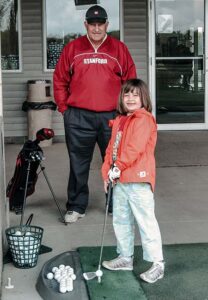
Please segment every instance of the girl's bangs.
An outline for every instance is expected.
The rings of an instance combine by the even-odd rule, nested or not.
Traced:
[[[124,90],[124,93],[128,93],[131,92],[131,93],[135,92],[135,89],[136,91],[139,95],[140,91],[138,87],[139,86],[132,86],[132,84],[130,84],[126,86]]]

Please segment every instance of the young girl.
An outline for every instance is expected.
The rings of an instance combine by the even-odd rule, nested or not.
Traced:
[[[111,121],[112,131],[112,135],[106,153],[105,159],[102,168],[102,174],[104,181],[104,188],[106,193],[109,181],[115,182],[113,190],[113,225],[117,241],[117,249],[118,257],[109,261],[103,261],[102,265],[109,270],[133,270],[134,238],[134,218],[138,225],[140,233],[143,251],[143,259],[153,263],[151,268],[140,275],[141,279],[151,284],[164,277],[164,265],[160,230],[154,212],[154,198],[153,193],[155,185],[155,162],[154,153],[157,136],[157,126],[153,115],[151,114],[152,108],[147,86],[141,79],[131,79],[124,84],[121,91],[118,107],[119,116],[115,120]]]

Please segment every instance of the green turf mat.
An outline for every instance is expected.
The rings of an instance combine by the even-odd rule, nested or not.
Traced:
[[[188,244],[170,245],[166,245],[163,247],[164,251],[164,257],[166,262],[165,277],[154,284],[148,284],[142,281],[140,283],[146,295],[149,300],[208,300],[208,243],[200,243],[198,244]],[[148,268],[149,264],[142,260],[142,251],[141,247],[138,247],[135,252],[135,263],[134,270],[136,274],[140,273]]]
[[[139,279],[139,274],[146,270],[151,264],[143,261],[142,256],[142,251],[141,246],[135,246],[134,272],[128,271],[120,271],[114,272],[103,269],[104,273],[102,278],[102,282],[100,285],[96,279],[87,282],[88,289],[91,300],[100,300],[104,299],[109,300],[132,300],[137,299],[141,300],[145,299],[152,300],[208,300],[208,243],[201,243],[197,244],[189,244],[167,245],[163,246],[164,252],[164,257],[166,262],[165,277],[154,284],[148,284]],[[83,247],[79,249],[81,262],[84,272],[92,271],[96,271],[99,258],[100,247]],[[103,260],[115,258],[116,254],[115,247],[104,247]]]
[[[90,300],[120,300],[124,299],[127,300],[134,299],[143,300],[147,300],[141,287],[138,281],[134,275],[132,271],[120,271],[114,272],[103,269],[102,283],[98,283],[96,278],[90,281],[86,281]],[[100,247],[84,247],[78,249],[80,256],[81,263],[84,272],[96,271],[98,267],[99,256],[100,252]],[[110,259],[115,256],[115,247],[104,247],[103,259]]]

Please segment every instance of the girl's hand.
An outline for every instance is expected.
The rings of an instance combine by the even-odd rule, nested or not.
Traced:
[[[107,195],[108,191],[109,180],[105,180],[104,183],[104,190]]]
[[[112,169],[110,169],[108,173],[109,179],[112,183],[113,182],[120,178],[121,171],[120,170],[115,164]]]

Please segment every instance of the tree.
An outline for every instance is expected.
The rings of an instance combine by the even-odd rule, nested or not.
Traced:
[[[14,3],[14,1],[12,0],[0,0],[0,31],[4,31],[6,28],[5,28],[8,23],[7,21],[6,23],[6,18],[7,20],[10,16],[11,7]]]

